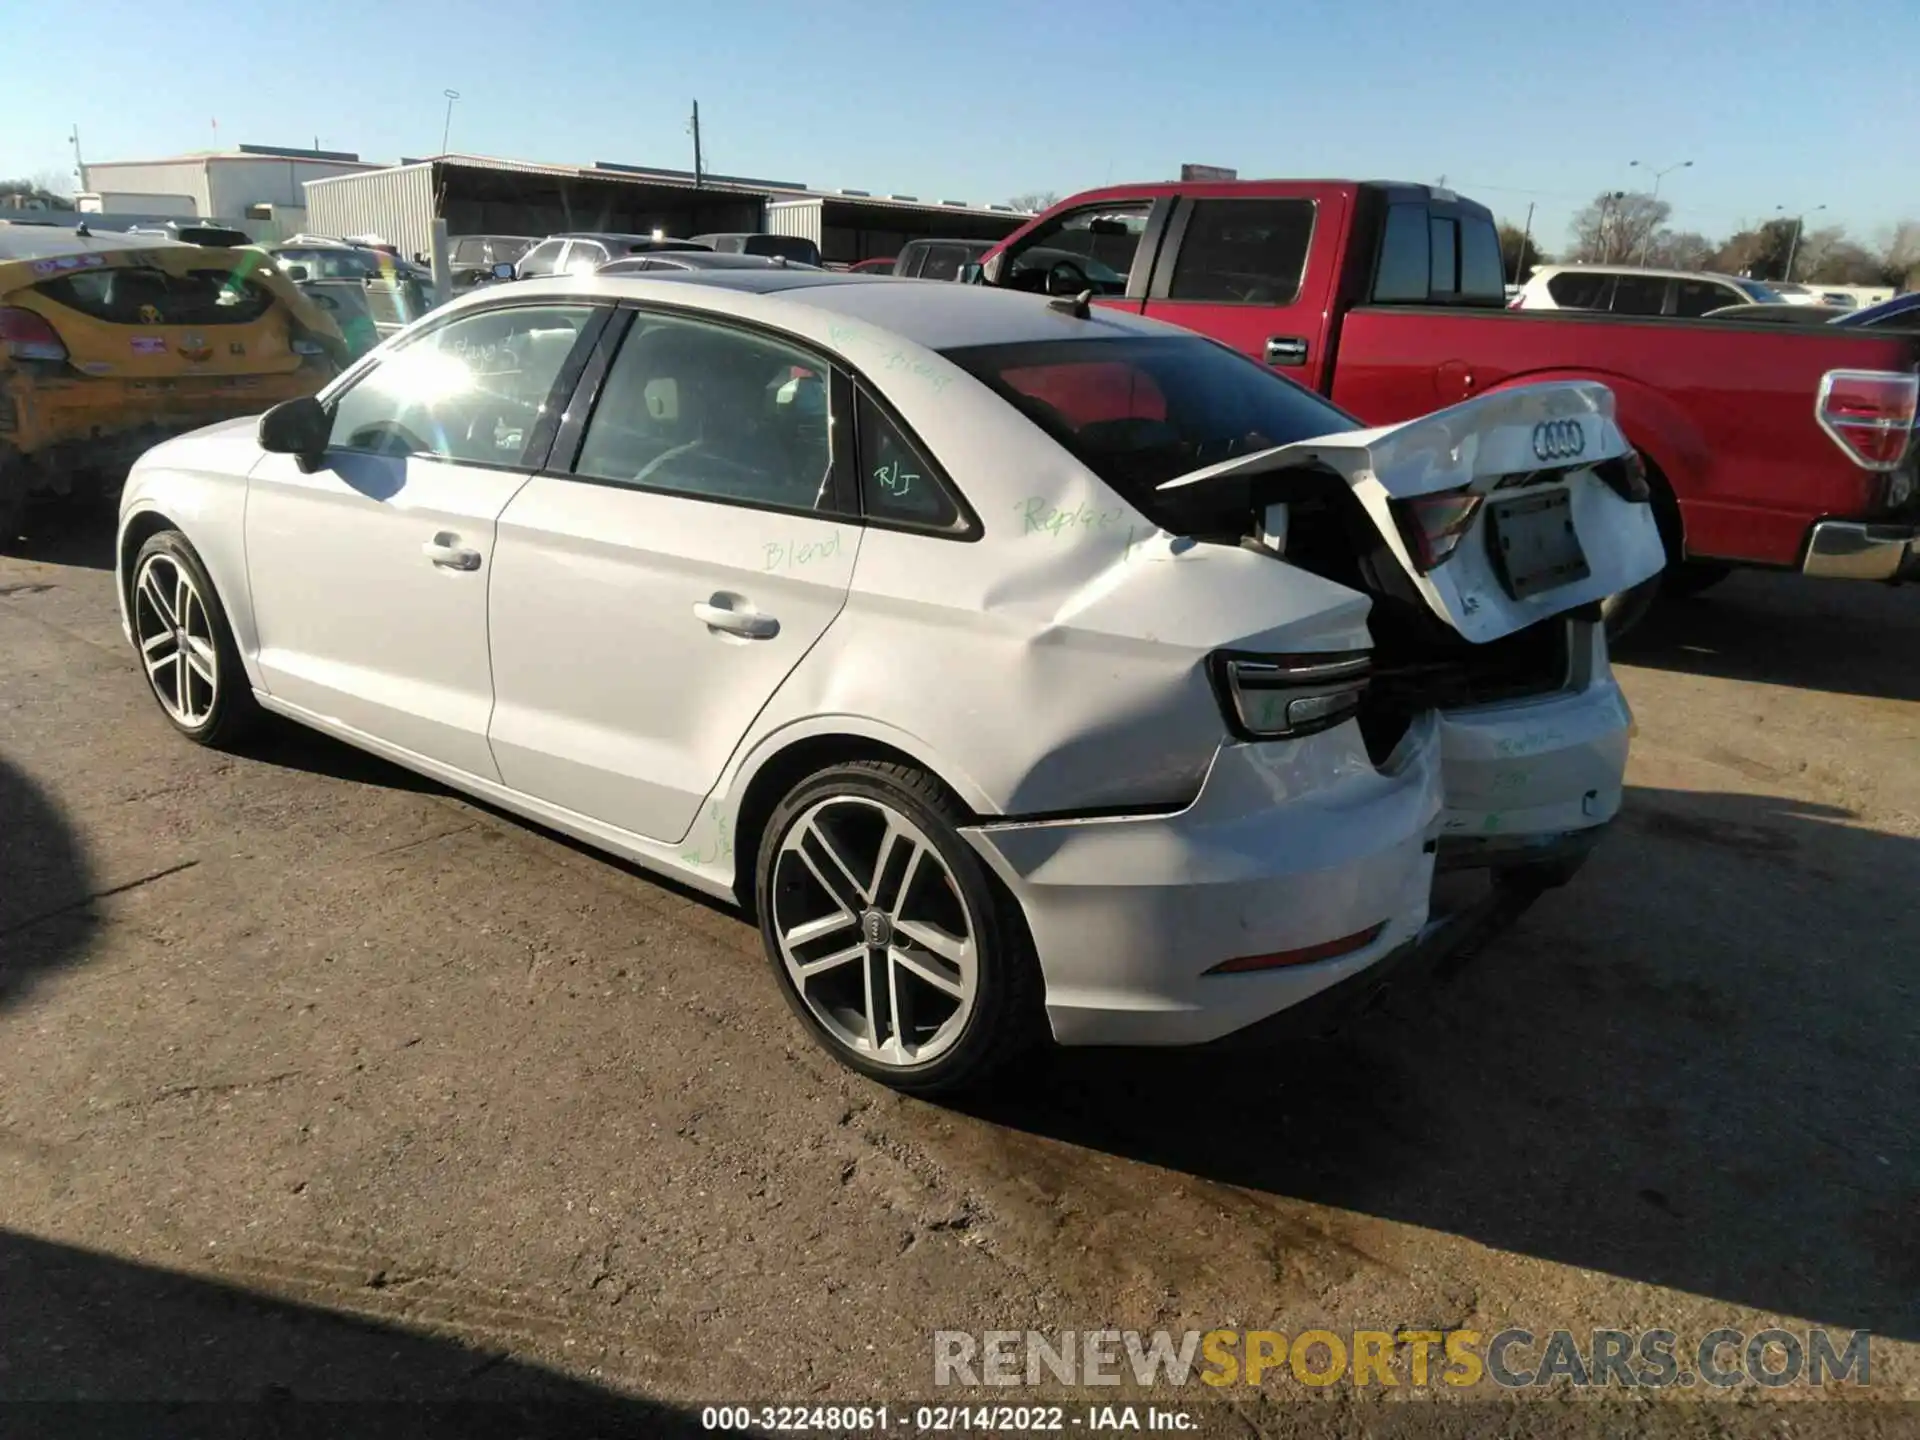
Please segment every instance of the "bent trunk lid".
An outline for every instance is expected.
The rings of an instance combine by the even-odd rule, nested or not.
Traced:
[[[1663,568],[1666,556],[1650,504],[1622,495],[1594,468],[1630,455],[1631,448],[1615,421],[1613,392],[1594,381],[1541,383],[1488,394],[1398,425],[1331,434],[1260,451],[1180,476],[1159,486],[1164,491],[1308,468],[1333,472],[1347,482],[1393,557],[1430,610],[1471,642],[1486,642],[1643,582]],[[1446,557],[1426,570],[1415,560],[1402,525],[1404,502],[1450,492],[1479,497],[1470,523]]]

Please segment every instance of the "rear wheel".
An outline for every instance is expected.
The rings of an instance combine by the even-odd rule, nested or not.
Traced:
[[[1641,452],[1651,496],[1650,501],[1667,556],[1667,566],[1662,572],[1627,590],[1605,597],[1601,603],[1603,621],[1609,644],[1617,645],[1639,626],[1663,594],[1688,592],[1671,590],[1674,575],[1684,564],[1684,530],[1677,503],[1663,475],[1648,457]]]
[[[178,531],[166,530],[151,536],[137,553],[128,598],[134,641],[152,694],[172,726],[193,742],[217,748],[229,748],[253,728],[261,715],[219,599],[195,550]]]
[[[26,477],[23,464],[10,456],[8,452],[0,449],[0,553],[9,553],[18,546],[25,523],[26,501]]]
[[[817,1042],[848,1067],[901,1091],[929,1096],[977,1087],[1044,1035],[1038,970],[1023,917],[957,831],[965,815],[937,781],[910,766],[855,761],[823,771],[799,783],[775,810],[762,837],[756,872],[756,898],[765,947],[786,1000]]]

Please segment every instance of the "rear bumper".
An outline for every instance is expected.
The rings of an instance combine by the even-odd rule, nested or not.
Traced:
[[[1052,1034],[1063,1045],[1194,1045],[1237,1031],[1378,966],[1418,937],[1428,917],[1441,789],[1437,724],[1430,713],[1416,721],[1385,767],[1375,770],[1352,724],[1283,745],[1223,745],[1196,802],[1177,814],[980,826],[963,832],[1021,905],[1037,948]],[[1221,961],[1300,950],[1373,931],[1371,940],[1330,958],[1242,973],[1206,974]]]
[[[1819,577],[1886,581],[1895,579],[1920,578],[1920,527],[1913,523],[1877,524],[1839,520],[1826,520],[1815,523],[1809,531],[1801,568],[1805,574]]]

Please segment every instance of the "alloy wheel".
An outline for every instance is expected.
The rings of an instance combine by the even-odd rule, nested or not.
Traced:
[[[788,978],[811,1014],[836,1041],[870,1062],[897,1068],[923,1065],[949,1050],[964,1032],[979,995],[977,931],[959,886],[936,846],[913,820],[880,800],[842,794],[821,800],[795,819],[783,838],[774,863],[772,927]]]
[[[189,570],[175,557],[164,552],[151,554],[138,570],[133,592],[133,622],[140,655],[153,691],[165,711],[179,725],[192,731],[206,724],[215,709],[221,669],[208,606]]]

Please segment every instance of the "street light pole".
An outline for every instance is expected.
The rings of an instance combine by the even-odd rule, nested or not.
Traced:
[[[459,91],[452,89],[445,89],[443,93],[447,101],[441,154],[446,154],[450,132],[451,115],[454,104],[460,97]]]
[[[1808,211],[1803,211],[1796,215],[1794,229],[1785,266],[1784,281],[1791,283],[1795,259],[1804,228],[1804,218],[1806,213],[1817,213],[1827,208],[1824,203]],[[1785,206],[1776,206],[1777,210],[1784,213]]]
[[[1638,160],[1629,161],[1629,167],[1652,170],[1654,180],[1651,196],[1657,202],[1659,195],[1661,182],[1666,174],[1678,169],[1692,167],[1694,162],[1690,160],[1675,163],[1662,168],[1656,169]],[[1651,223],[1642,242],[1640,264],[1644,269],[1650,249],[1653,227]]]

